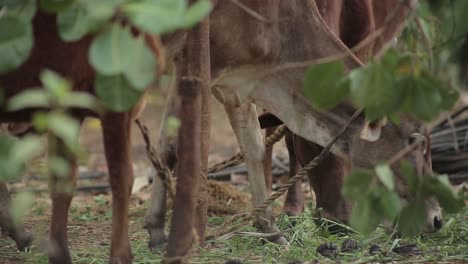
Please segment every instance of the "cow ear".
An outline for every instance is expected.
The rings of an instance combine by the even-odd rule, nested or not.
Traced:
[[[387,121],[387,118],[383,118],[372,122],[365,120],[363,128],[360,134],[360,138],[367,141],[372,142],[373,142],[377,141],[380,137],[381,132],[381,128],[386,125]]]

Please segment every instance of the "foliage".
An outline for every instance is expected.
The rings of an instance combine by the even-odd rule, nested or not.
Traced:
[[[158,35],[180,29],[186,29],[192,26],[209,13],[212,7],[209,0],[200,0],[189,7],[186,0],[107,0],[103,1],[87,0],[41,0],[37,6],[37,0],[1,0],[0,5],[1,10],[0,17],[0,55],[2,59],[0,63],[0,73],[8,72],[15,69],[26,60],[33,46],[34,40],[32,34],[32,18],[39,7],[43,12],[56,13],[59,33],[62,40],[67,42],[76,41],[88,34],[95,34],[89,53],[89,61],[97,73],[95,81],[96,93],[107,108],[116,111],[125,111],[131,108],[138,100],[145,90],[156,78],[157,61],[148,43],[150,38],[145,33]]]

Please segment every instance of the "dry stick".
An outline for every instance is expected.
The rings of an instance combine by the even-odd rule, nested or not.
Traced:
[[[336,135],[334,137],[325,147],[320,154],[304,167],[300,171],[300,172],[291,178],[286,184],[281,186],[279,190],[274,193],[266,200],[251,211],[251,213],[244,213],[236,215],[227,221],[215,231],[215,235],[212,237],[218,237],[222,235],[236,231],[240,227],[245,225],[244,221],[248,221],[257,216],[264,210],[268,207],[276,200],[280,197],[293,185],[298,181],[305,177],[310,171],[321,163],[329,154],[332,147],[340,137],[344,134],[351,123],[362,113],[362,109],[358,109]],[[228,225],[235,221],[239,221],[239,223],[232,227],[225,229]]]
[[[235,166],[240,164],[244,161],[244,157],[242,153],[240,152],[233,156],[229,159],[216,164],[212,166],[208,169],[208,173],[213,173],[218,172],[228,167],[230,167]],[[265,146],[268,147],[274,144],[280,140],[285,134],[288,130],[288,128],[284,125],[282,125],[277,128],[273,134],[266,138],[265,142]]]
[[[164,188],[168,191],[170,198],[174,201],[175,190],[171,180],[172,178],[172,174],[168,167],[160,160],[154,148],[151,143],[149,132],[146,126],[141,123],[139,119],[136,119],[135,121],[139,128],[145,142],[147,155],[156,171],[158,176],[164,184]]]

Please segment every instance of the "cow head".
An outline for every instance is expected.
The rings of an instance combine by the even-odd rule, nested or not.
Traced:
[[[384,123],[380,122],[369,123],[364,121],[364,129],[358,125],[354,126],[351,130],[348,140],[349,154],[349,161],[352,167],[356,169],[361,168],[366,169],[370,169],[380,161],[387,161],[394,158],[399,153],[410,145],[420,142],[416,147],[401,158],[409,161],[414,167],[418,176],[430,175],[432,173],[431,164],[430,141],[429,133],[426,127],[419,121],[409,116],[403,116],[399,124],[397,125],[391,122]],[[441,210],[437,202],[433,198],[426,200],[426,213],[427,217],[426,226],[426,231],[430,232],[438,230],[442,224],[442,217]],[[401,173],[401,162],[397,160],[390,166],[395,174],[396,189],[400,196],[403,204],[412,199],[412,195],[408,191],[407,185],[405,177]]]

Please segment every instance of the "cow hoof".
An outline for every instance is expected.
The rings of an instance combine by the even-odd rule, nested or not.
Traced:
[[[17,247],[19,251],[24,251],[31,246],[33,239],[32,233],[27,230],[24,230],[24,232],[21,236],[16,238],[15,241]]]
[[[284,236],[281,236],[277,237],[271,240],[271,242],[277,244],[287,246],[289,246],[289,242],[287,240]]]
[[[160,249],[163,249],[167,242],[167,236],[163,231],[159,232],[156,232],[151,235],[151,234],[148,242],[148,246],[151,251],[156,251]]]
[[[369,249],[369,254],[374,255],[376,255],[382,252],[380,246],[376,244],[372,244]]]
[[[288,215],[289,216],[297,216],[301,214],[303,210],[303,208],[298,206],[290,205],[285,204],[284,209],[283,208],[284,213]]]
[[[54,264],[71,264],[72,262],[67,243],[58,243],[51,241],[50,240],[47,247],[49,263]]]
[[[337,248],[334,244],[330,243],[323,243],[317,247],[316,252],[323,256],[331,259],[335,259],[337,255]]]
[[[417,245],[413,243],[407,243],[409,244],[404,244],[398,247],[395,247],[392,251],[398,254],[407,256],[410,255],[416,256],[421,255],[421,252]]]
[[[243,264],[243,262],[241,260],[237,259],[230,259],[232,260],[228,260],[223,264]]]
[[[132,257],[130,256],[122,256],[118,257],[112,257],[109,262],[111,264],[131,264],[132,262]]]
[[[342,244],[341,249],[340,251],[342,252],[349,253],[353,252],[359,249],[359,245],[357,241],[349,238],[347,239],[345,239]]]

